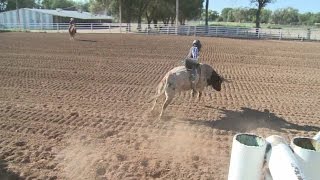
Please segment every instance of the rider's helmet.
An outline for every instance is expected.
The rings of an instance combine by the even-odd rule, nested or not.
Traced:
[[[200,40],[194,40],[192,44],[192,45],[197,47],[200,52],[201,49],[201,45],[202,47]]]
[[[71,21],[75,20],[73,19],[75,18],[70,18]]]

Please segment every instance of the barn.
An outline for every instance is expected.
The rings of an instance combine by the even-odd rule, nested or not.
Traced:
[[[44,29],[51,29],[55,27],[57,23],[68,23],[71,17],[75,18],[77,23],[111,23],[113,18],[111,16],[103,15],[98,15],[87,12],[78,11],[74,11],[59,9],[52,10],[50,9],[38,9],[22,8],[17,11],[17,10],[8,11],[0,13],[0,27],[11,28],[17,28],[18,24],[20,28],[31,29],[40,26]]]

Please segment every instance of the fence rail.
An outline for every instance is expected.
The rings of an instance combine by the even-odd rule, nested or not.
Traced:
[[[301,28],[283,29],[263,29],[251,28],[235,27],[213,26],[197,26],[181,25],[177,27],[173,25],[159,24],[141,24],[133,23],[129,24],[109,23],[78,23],[77,28],[78,32],[89,33],[128,33],[151,34],[185,35],[188,36],[199,36],[222,37],[247,38],[272,39],[277,39],[279,40],[284,39],[307,40],[320,40],[320,29],[305,29]],[[29,31],[50,32],[67,32],[69,25],[68,23],[46,23],[12,24],[6,23],[8,24],[0,24],[0,30],[25,30]]]

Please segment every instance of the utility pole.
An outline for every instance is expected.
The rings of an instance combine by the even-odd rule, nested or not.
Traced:
[[[16,7],[17,19],[17,23],[20,28],[20,22],[19,9],[18,0],[16,0]]]
[[[176,0],[176,34],[178,34],[178,28],[179,20],[178,22],[179,14],[179,0]]]
[[[122,4],[122,0],[119,0],[119,19],[120,27],[120,31],[121,33],[122,23],[122,6],[121,8]]]
[[[205,25],[208,26],[208,12],[209,0],[206,0],[205,14]]]

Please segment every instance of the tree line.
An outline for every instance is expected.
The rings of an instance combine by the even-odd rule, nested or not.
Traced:
[[[266,9],[262,9],[260,17],[260,22],[266,24],[268,23],[284,25],[309,25],[307,26],[313,25],[316,23],[320,23],[320,13],[313,13],[309,12],[303,13],[299,13],[299,10],[291,7],[286,7],[288,8],[283,8],[273,11]],[[257,9],[251,8],[224,8],[220,15],[216,12],[212,11],[208,14],[212,14],[210,21],[234,22],[245,23],[256,23],[256,14]]]
[[[0,0],[0,12],[3,11],[13,10],[17,8],[35,8],[54,9],[58,8],[67,9],[79,9],[95,13],[112,15],[119,20],[119,13],[121,10],[121,21],[125,23],[138,22],[138,23],[147,22],[148,24],[153,23],[173,24],[175,21],[176,0],[90,0],[86,3],[81,3],[70,0]],[[256,23],[256,27],[260,27],[260,23],[269,23],[287,25],[313,25],[316,23],[320,23],[320,13],[313,13],[309,12],[305,13],[299,13],[298,9],[291,8],[291,7],[280,9],[273,11],[266,9],[267,4],[275,2],[272,0],[248,0],[257,7],[255,8],[224,8],[219,15],[218,11],[207,10],[209,1],[208,0],[180,0],[179,7],[179,17],[178,21],[183,25],[188,20],[205,20],[212,21],[235,22],[243,23],[244,22]],[[206,1],[206,6],[204,9],[203,4]]]
[[[0,12],[3,11],[13,10],[16,9],[16,1],[18,2],[18,8],[35,8],[54,9],[58,8],[69,9],[76,8],[80,9],[94,13],[103,13],[108,12],[109,16],[111,13],[114,17],[119,19],[119,12],[121,9],[122,22],[126,23],[137,22],[141,23],[143,19],[149,23],[156,23],[161,22],[165,24],[173,23],[175,20],[175,12],[176,0],[91,0],[86,3],[77,3],[73,0],[0,0]],[[188,20],[196,20],[200,18],[204,0],[180,0],[181,2],[179,6],[179,17],[178,21],[183,24]]]

